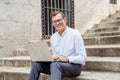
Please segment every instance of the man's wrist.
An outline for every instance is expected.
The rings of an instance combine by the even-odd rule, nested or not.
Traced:
[[[66,58],[66,62],[69,62],[69,58],[67,56]]]

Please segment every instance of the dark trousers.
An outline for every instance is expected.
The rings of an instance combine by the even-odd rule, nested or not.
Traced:
[[[62,77],[74,77],[80,75],[81,71],[81,65],[79,64],[75,64],[64,62],[34,62],[31,69],[28,79],[29,80],[38,80],[39,78],[40,73],[50,74],[51,76],[51,80],[61,80]]]

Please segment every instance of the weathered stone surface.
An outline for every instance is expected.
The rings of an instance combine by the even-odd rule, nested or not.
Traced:
[[[29,57],[26,49],[24,49],[26,44],[27,44],[27,41],[34,40],[40,40],[41,36],[41,32],[39,31],[42,31],[40,27],[41,22],[39,19],[41,15],[40,9],[41,5],[40,4],[40,0],[35,0],[37,1],[31,0],[18,0],[20,1],[14,0],[2,0],[4,1],[0,1],[0,8],[1,6],[0,14],[1,12],[0,19],[0,25],[3,27],[0,27],[0,55],[11,54],[15,50],[14,56],[17,56],[15,57],[10,57],[0,58],[0,80],[27,80],[30,71],[30,67],[32,63],[30,57]],[[86,46],[86,48],[88,56],[95,56],[93,57],[88,57],[87,63],[86,64],[83,69],[86,70],[94,70],[92,71],[84,71],[80,76],[72,78],[70,78],[66,77],[61,80],[119,80],[120,78],[120,47],[116,45],[107,46],[110,44],[120,44],[120,23],[120,19],[118,15],[117,18],[111,18],[104,20],[104,23],[101,23],[95,26],[93,30],[89,30],[84,39],[85,41],[85,45],[99,45],[97,46]],[[79,23],[81,27],[85,26],[84,28],[82,28],[76,27],[77,30],[81,29],[81,32],[85,32],[84,31],[88,25],[91,25],[95,23],[100,21],[100,14],[98,14],[102,11],[106,12],[105,7],[103,11],[103,5],[106,5],[101,2],[106,0],[93,0],[89,3],[90,5],[85,6],[85,5],[87,0],[81,0],[80,4],[84,5],[84,9],[83,7],[79,7],[80,5],[77,5],[74,7],[78,9],[75,10],[76,19],[75,19],[78,25]],[[41,74],[40,78],[42,78],[39,80],[50,80],[50,76],[49,75]],[[88,6],[92,6],[90,7],[92,11],[87,10]],[[50,48],[50,44],[49,39],[47,42]],[[84,19],[79,17],[80,13]],[[75,3],[79,2],[79,0],[75,0]],[[105,23],[105,21],[110,21],[112,22]],[[82,19],[82,24],[78,22],[81,22]],[[100,3],[99,5],[95,3]],[[106,45],[104,46],[99,46],[101,45]],[[93,15],[94,16],[89,16],[89,15]],[[107,71],[111,71],[112,72],[107,72]],[[95,16],[99,15],[99,17]],[[93,6],[96,5],[96,7]],[[78,10],[81,9],[81,11]],[[99,8],[98,10],[96,9]],[[88,23],[90,24],[85,24]]]
[[[28,56],[18,56],[14,57],[10,57],[0,58],[0,65],[4,66],[17,67],[30,67],[32,63],[30,57]]]
[[[113,71],[120,72],[120,58],[118,57],[88,57],[88,59],[86,65],[84,67],[85,70],[91,70],[104,71]]]
[[[86,37],[90,37],[88,38],[93,37],[106,36],[111,36],[120,35],[120,31],[113,31],[109,32],[100,32],[92,33],[88,33],[83,35],[84,39]]]
[[[120,65],[120,58],[118,57],[88,57],[87,64],[86,62],[85,69],[88,70],[98,70],[107,71],[105,70],[112,71],[120,71],[120,67],[119,69]],[[8,58],[4,58],[1,60],[0,61],[1,64],[0,65],[4,66],[17,67],[30,67],[32,63],[30,57],[28,56],[29,57],[22,56],[24,57],[13,57],[15,58],[12,57]],[[96,67],[93,67],[94,66]],[[109,67],[110,66],[112,67]]]
[[[98,37],[84,38],[84,41],[85,45],[100,45],[113,44],[120,44],[120,35],[116,35],[118,36],[106,36]]]
[[[101,25],[99,24],[100,27],[93,28],[93,29],[87,30],[86,34],[90,33],[103,32],[104,33],[104,32],[113,32],[113,31],[119,31],[120,30],[120,26],[119,26],[120,24],[114,26],[110,26],[108,25],[108,26],[105,26],[105,25],[107,25],[107,24],[101,24]],[[110,25],[113,25],[109,23]],[[119,22],[120,23],[120,22]],[[116,24],[117,24],[117,23]],[[102,25],[102,26],[101,26]],[[104,25],[104,26],[103,26]]]
[[[109,18],[102,20],[102,23],[112,22],[116,22],[120,21],[120,11],[119,10],[115,13],[117,14],[113,14],[107,17]]]
[[[72,78],[66,77],[61,80],[119,80],[120,78],[119,74],[120,76],[120,73],[118,72],[104,72],[100,71],[102,72],[94,71],[82,71],[81,75],[77,77]],[[14,67],[0,67],[0,80],[27,80],[28,78],[28,77],[30,70],[30,66],[29,68],[25,67],[27,68],[23,67],[25,68],[16,67],[18,68]],[[50,76],[49,75],[41,74],[40,79],[38,80],[50,80]]]
[[[29,56],[29,54],[27,50],[28,49],[16,49],[14,52],[13,56]]]
[[[120,57],[120,45],[95,45],[91,46],[86,46],[87,55],[90,56],[95,56],[108,57]]]
[[[23,48],[24,46],[28,41],[28,40],[33,39],[40,39],[41,37],[40,26],[41,24],[40,19],[41,11],[40,13],[41,9],[40,0],[35,0],[37,1],[31,0],[24,0],[26,1],[18,0],[20,1],[14,0],[3,0],[1,1],[0,2],[0,10],[1,8],[0,13],[1,14],[0,17],[0,46],[2,46],[2,48],[0,48],[0,56],[8,56],[14,53],[13,52],[13,51],[18,48]]]

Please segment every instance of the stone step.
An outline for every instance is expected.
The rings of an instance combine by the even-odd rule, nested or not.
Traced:
[[[120,57],[120,45],[119,44],[117,45],[95,45],[85,46],[87,52],[87,56],[93,56],[106,57]],[[52,51],[51,46],[50,48],[49,48],[52,53]]]
[[[30,67],[32,63],[30,57],[28,56],[16,56],[12,57],[8,57],[0,58],[0,65],[3,66],[17,67]]]
[[[91,45],[85,46],[87,54],[87,56],[95,56],[104,57],[102,56],[107,57],[120,57],[120,45],[118,44],[114,45]],[[50,46],[49,48],[52,53],[52,50]]]
[[[14,52],[13,56],[29,56],[27,49],[23,48],[25,49],[16,49]]]
[[[113,31],[109,32],[99,32],[91,33],[87,33],[81,36],[86,37],[93,37],[106,36],[111,36],[120,35],[120,31]]]
[[[117,45],[94,45],[90,46],[92,45],[88,46],[85,46],[87,53],[88,56],[94,56],[107,57],[120,57],[120,45],[119,44]]]
[[[106,26],[110,25],[108,26],[115,26],[116,24],[116,26],[120,24],[119,22],[120,22],[119,18],[120,19],[119,15],[118,17],[114,17],[113,19],[113,17],[109,17],[105,19],[104,19],[98,24],[105,24]]]
[[[120,21],[120,16],[115,16],[117,17],[111,17],[103,20],[102,23],[115,22],[116,22]]]
[[[100,45],[113,44],[120,44],[120,35],[115,35],[117,36],[106,36],[92,37],[87,37],[83,38],[84,40],[85,45]]]
[[[101,70],[106,71],[104,70],[113,71],[120,71],[120,57],[94,57],[90,56],[89,58],[88,56],[88,59],[84,69],[87,70]],[[0,65],[2,66],[17,67],[30,67],[32,63],[30,57],[28,56],[24,57],[26,56],[21,56],[19,57],[12,57],[4,58],[0,59]]]
[[[120,13],[116,13],[111,15],[110,15],[105,19],[102,20],[101,23],[110,22],[119,21],[119,19],[116,19],[120,17]]]
[[[87,36],[86,35],[83,35],[84,43],[85,43],[85,45],[103,45],[103,44],[120,44],[120,41],[119,40],[120,40],[120,35],[119,34],[120,34],[120,31],[114,32],[113,33],[112,32],[108,32],[109,33],[103,34],[102,33],[101,34],[99,33],[98,34],[97,33],[95,34],[95,33],[92,33],[90,35],[88,34]],[[50,45],[50,40],[46,40],[47,43],[49,48],[51,45]],[[99,36],[99,35],[102,35],[102,36]],[[113,34],[112,36],[111,34]],[[108,35],[106,36],[106,35]],[[95,36],[94,36],[95,35]],[[104,35],[104,36],[103,35]],[[109,36],[108,36],[109,35]]]
[[[107,18],[115,18],[120,17],[120,13],[115,13],[117,14],[113,14]]]
[[[111,32],[116,31],[120,31],[120,26],[111,26],[113,27],[107,26],[109,27],[105,26],[104,27],[101,23],[102,27],[98,26],[97,28],[90,29],[85,32],[85,34],[88,33],[86,34],[91,33],[104,32]]]
[[[95,25],[91,28],[94,29],[98,28],[98,25],[100,24],[93,24]]]
[[[120,26],[120,21],[115,21],[117,22],[106,22],[98,24],[98,28],[101,27],[109,27]]]
[[[12,67],[0,66],[0,80],[27,80],[28,76],[28,74],[30,71],[30,67]]]
[[[71,78],[66,77],[61,80],[119,80],[120,78],[120,73],[118,72],[110,72],[96,71],[82,71],[81,75],[77,77]],[[7,67],[1,66],[0,69],[0,80],[27,80],[28,78],[29,73],[30,71],[30,67],[23,67],[25,68],[21,67]],[[41,74],[40,78],[42,78],[38,80],[50,80],[50,76],[49,75]]]
[[[88,57],[86,64],[84,67],[84,70],[91,70],[104,71],[111,71],[120,72],[120,57]]]
[[[106,20],[108,19],[101,19],[103,20],[99,23],[106,23]]]
[[[116,13],[111,15],[111,16],[118,15],[120,16],[120,10],[117,10]]]

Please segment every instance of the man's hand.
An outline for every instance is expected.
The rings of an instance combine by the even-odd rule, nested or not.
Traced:
[[[52,57],[54,61],[60,61],[69,62],[69,61],[68,57],[64,56],[60,56],[54,55]]]

